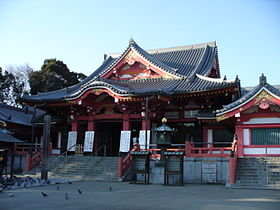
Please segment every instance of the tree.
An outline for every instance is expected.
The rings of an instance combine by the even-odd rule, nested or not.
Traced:
[[[30,91],[31,94],[38,94],[38,92],[45,92],[52,91],[60,89],[71,86],[76,84],[86,77],[84,74],[80,73],[72,72],[68,69],[67,65],[62,62],[62,61],[54,59],[46,59],[43,64],[40,71],[33,71],[29,73]]]
[[[15,106],[20,106],[19,101],[21,97],[25,94],[29,93],[29,89],[28,75],[31,70],[32,72],[32,69],[27,65],[23,65],[17,67],[9,66],[4,72],[1,67],[0,70],[0,102]]]

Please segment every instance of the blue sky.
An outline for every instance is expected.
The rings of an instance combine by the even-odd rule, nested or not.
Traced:
[[[0,66],[4,69],[10,65],[18,65],[27,64],[38,71],[46,58],[56,58],[63,61],[71,71],[81,72],[87,75],[91,74],[102,62],[104,53],[120,53],[127,47],[130,36],[144,49],[150,49],[170,47],[201,43],[217,40],[221,73],[231,79],[238,75],[241,80],[242,86],[253,86],[258,84],[258,78],[261,73],[265,73],[270,84],[280,84],[280,0],[236,0],[232,1],[216,0],[207,1],[195,0],[149,0],[135,1],[109,0],[103,1],[83,0],[0,0]]]

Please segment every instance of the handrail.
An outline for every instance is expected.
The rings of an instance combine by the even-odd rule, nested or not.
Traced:
[[[76,146],[78,145],[76,144],[73,145],[61,154],[52,161],[53,162],[54,162],[61,157],[66,153],[66,157],[67,156],[67,152],[71,150],[69,149],[71,149]]]
[[[105,144],[101,146],[95,151],[94,155],[95,154],[96,157],[97,155],[97,154],[104,146],[104,152],[103,156],[105,157],[106,155],[107,146]]]

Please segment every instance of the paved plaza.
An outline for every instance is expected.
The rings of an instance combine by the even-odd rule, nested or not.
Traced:
[[[280,190],[260,190],[238,189],[227,189],[222,185],[202,185],[190,184],[183,186],[142,185],[133,185],[128,183],[110,182],[77,182],[45,186],[10,190],[0,193],[0,210],[19,210],[32,209],[36,210],[51,209],[76,209],[80,210],[103,209],[121,210],[150,209],[203,209],[207,210],[214,209],[216,210],[221,209],[225,210],[248,209],[280,209]],[[47,193],[46,197],[42,197],[42,192]],[[9,197],[9,192],[13,193],[14,197]],[[68,199],[64,198],[67,192]],[[83,193],[79,194],[78,189]]]

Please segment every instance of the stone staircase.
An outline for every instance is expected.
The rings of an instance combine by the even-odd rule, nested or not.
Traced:
[[[280,189],[280,157],[247,157],[245,158],[238,158],[237,162],[236,171],[236,182],[233,187],[244,188],[248,188],[271,189]]]
[[[49,175],[57,178],[72,179],[93,180],[106,181],[117,181],[118,179],[117,175],[118,169],[118,157],[106,157],[84,156],[66,156],[68,157],[63,156],[54,161],[55,157],[51,157],[49,161]]]

